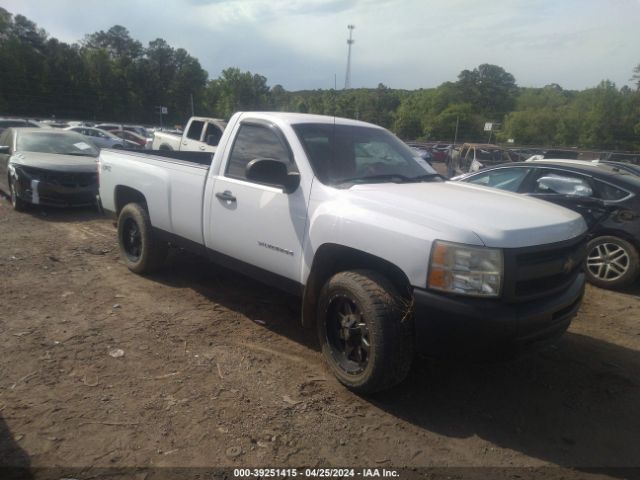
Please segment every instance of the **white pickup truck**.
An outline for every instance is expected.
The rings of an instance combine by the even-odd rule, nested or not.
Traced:
[[[187,123],[182,136],[159,131],[154,133],[152,145],[152,150],[187,151],[196,151],[215,152],[219,141],[226,126],[225,120],[205,117],[191,117]]]
[[[389,387],[405,378],[415,352],[445,354],[525,346],[561,336],[578,310],[585,288],[581,266],[584,253],[585,223],[579,214],[547,202],[470,184],[446,182],[396,137],[381,127],[353,120],[304,114],[243,112],[232,116],[214,156],[192,152],[160,152],[156,154],[102,150],[99,162],[102,207],[118,217],[118,237],[123,260],[132,272],[143,273],[160,266],[170,243],[199,252],[217,262],[301,295],[303,325],[316,325],[325,360],[339,380],[354,391],[371,392]]]

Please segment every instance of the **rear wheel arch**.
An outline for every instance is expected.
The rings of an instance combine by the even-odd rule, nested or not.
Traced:
[[[408,306],[412,298],[412,289],[408,277],[398,266],[378,256],[339,244],[327,243],[320,246],[316,252],[313,261],[311,270],[306,282],[303,298],[302,313],[302,325],[311,326],[315,324],[318,299],[321,291],[326,282],[334,275],[340,272],[351,270],[360,270],[364,269],[374,271],[387,278],[394,286]]]
[[[116,217],[125,206],[130,203],[139,203],[144,209],[148,211],[147,202],[144,194],[137,190],[127,186],[119,185],[115,187],[114,198]]]

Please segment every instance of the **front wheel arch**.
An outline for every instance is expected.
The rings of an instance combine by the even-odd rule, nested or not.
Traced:
[[[302,326],[312,327],[315,323],[318,297],[323,286],[331,276],[342,271],[364,269],[375,271],[387,278],[405,300],[410,301],[412,297],[412,288],[406,273],[396,265],[380,257],[343,245],[331,243],[325,243],[316,250],[309,275],[306,280],[302,303]]]

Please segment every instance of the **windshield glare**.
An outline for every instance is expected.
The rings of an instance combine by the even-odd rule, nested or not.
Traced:
[[[386,130],[371,127],[325,124],[297,124],[294,128],[310,159],[314,172],[321,182],[330,185],[392,181],[405,181],[418,180],[426,176],[437,175],[434,169],[407,146]]]
[[[97,157],[99,153],[97,149],[83,136],[79,134],[71,132],[19,132],[17,140],[17,151],[48,153],[84,156]]]

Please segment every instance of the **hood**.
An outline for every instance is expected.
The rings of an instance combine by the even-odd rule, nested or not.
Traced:
[[[349,202],[362,208],[407,221],[443,233],[442,239],[450,240],[468,238],[460,233],[472,231],[486,247],[515,248],[559,242],[574,238],[586,231],[586,224],[578,213],[551,203],[521,195],[480,186],[455,182],[438,183],[420,183],[398,184],[393,183],[358,185],[349,188]]]
[[[86,156],[67,155],[35,152],[17,152],[11,157],[10,164],[19,165],[53,171],[68,172],[97,172],[97,158]]]

